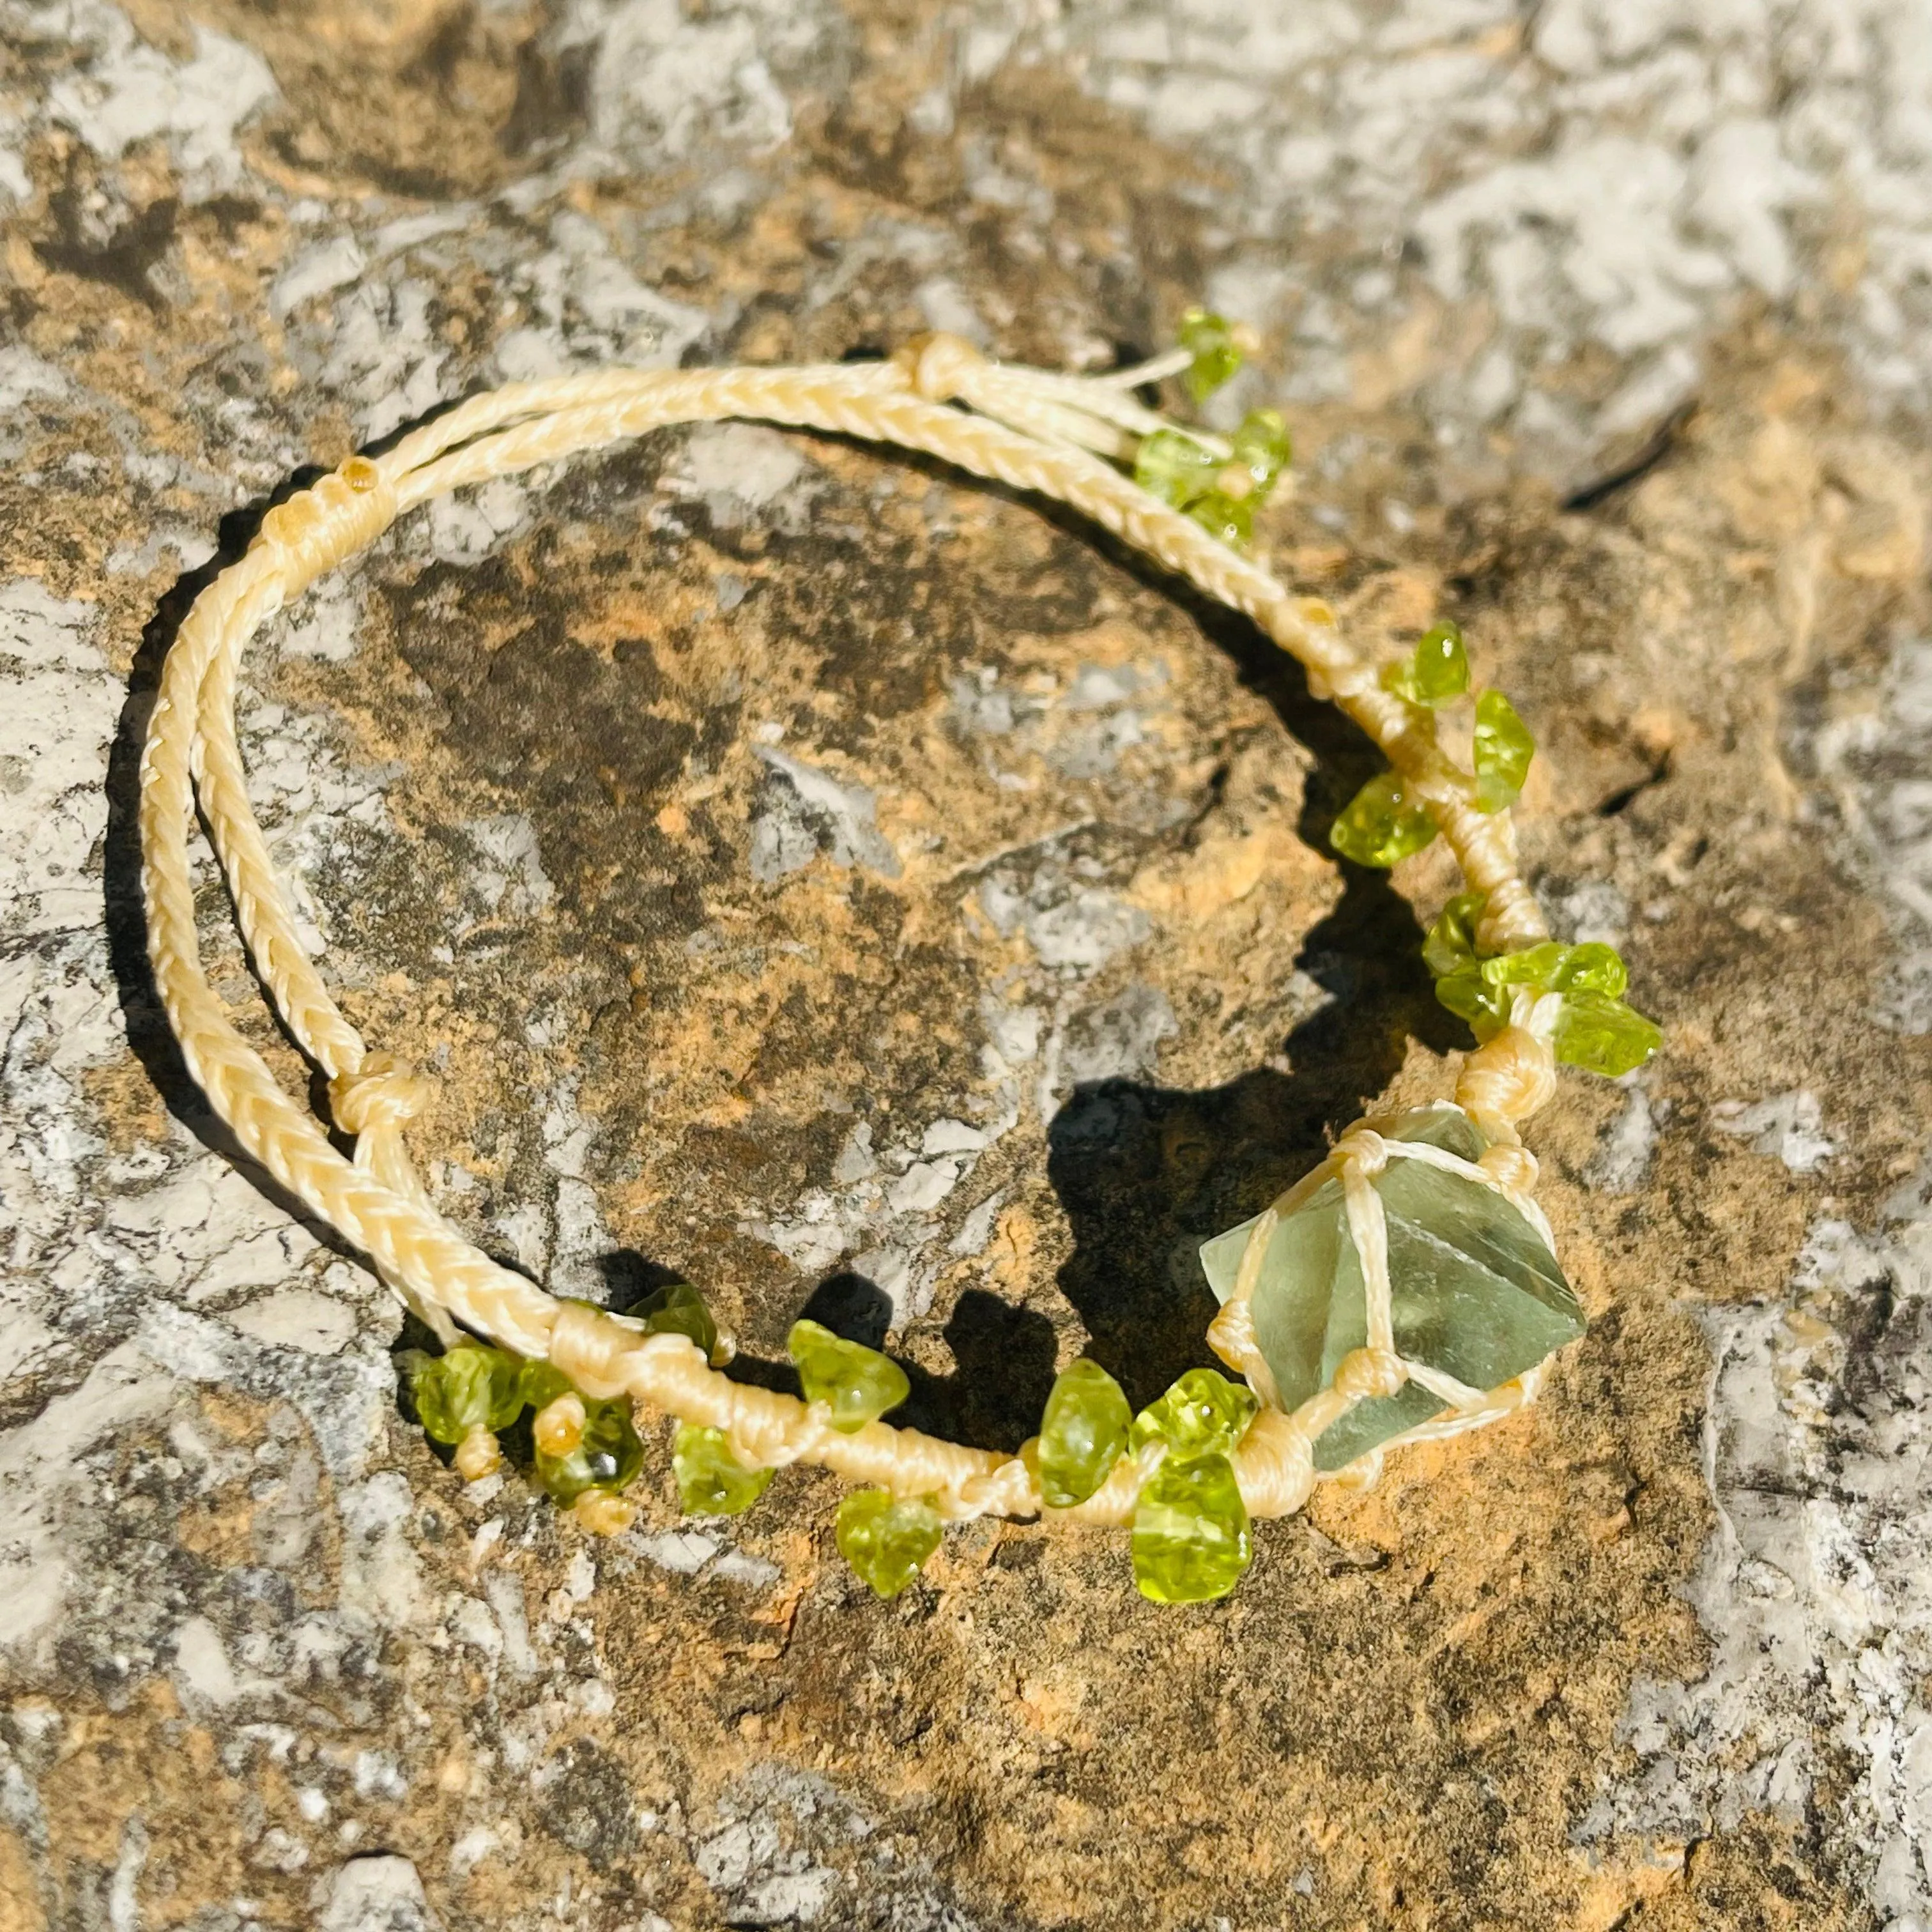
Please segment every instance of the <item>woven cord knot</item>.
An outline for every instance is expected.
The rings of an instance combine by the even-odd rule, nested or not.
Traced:
[[[434,1103],[438,1090],[435,1082],[413,1071],[394,1056],[380,1052],[366,1055],[357,1072],[338,1076],[329,1083],[330,1109],[340,1131],[358,1137],[373,1132],[394,1131],[428,1112]]]
[[[961,338],[942,331],[914,338],[898,351],[894,359],[904,369],[915,392],[926,400],[944,404],[960,395],[971,385],[975,372],[984,366],[985,358],[976,348]]]

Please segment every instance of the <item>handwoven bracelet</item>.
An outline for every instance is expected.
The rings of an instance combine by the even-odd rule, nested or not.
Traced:
[[[358,455],[266,514],[251,548],[199,596],[169,651],[144,752],[140,818],[151,958],[159,992],[189,1069],[244,1150],[364,1255],[442,1345],[410,1365],[417,1414],[470,1479],[500,1466],[497,1432],[532,1409],[535,1479],[592,1530],[622,1529],[644,1456],[634,1404],[675,1423],[670,1459],[686,1510],[728,1514],[751,1507],[778,1466],[816,1462],[856,1487],[838,1509],[838,1547],[882,1595],[904,1588],[939,1544],[944,1522],[988,1514],[1131,1527],[1136,1580],[1156,1600],[1225,1595],[1250,1562],[1250,1519],[1296,1511],[1320,1477],[1366,1486],[1390,1447],[1460,1434],[1531,1402],[1550,1355],[1584,1325],[1532,1192],[1538,1170],[1516,1129],[1552,1092],[1558,1060],[1612,1075],[1636,1066],[1660,1043],[1656,1028],[1622,1004],[1624,966],[1609,946],[1555,944],[1516,866],[1510,818],[1533,747],[1499,692],[1476,697],[1470,770],[1444,751],[1438,727],[1470,687],[1464,640],[1447,622],[1380,670],[1348,646],[1328,604],[1292,594],[1244,553],[1255,511],[1288,460],[1281,418],[1259,410],[1228,440],[1170,422],[1136,399],[1146,385],[1183,376],[1200,400],[1240,360],[1240,332],[1192,310],[1176,352],[1134,368],[1081,378],[994,363],[948,334],[925,336],[886,361],[819,367],[608,372],[507,387],[454,407],[375,458]],[[730,1352],[696,1291],[680,1282],[626,1315],[555,1298],[493,1259],[434,1208],[405,1152],[401,1130],[430,1104],[431,1084],[362,1042],[304,950],[247,796],[233,718],[240,654],[258,626],[418,505],[446,493],[677,423],[745,417],[920,451],[968,473],[1061,501],[1260,626],[1379,746],[1390,763],[1337,818],[1331,841],[1345,858],[1384,867],[1442,836],[1466,879],[1424,944],[1441,1000],[1477,1034],[1450,1101],[1357,1122],[1312,1172],[1251,1221],[1205,1244],[1201,1261],[1221,1306],[1207,1340],[1246,1386],[1197,1367],[1136,1417],[1109,1374],[1082,1358],[1055,1380],[1036,1436],[1012,1456],[947,1442],[880,1420],[910,1390],[886,1356],[801,1320],[789,1337],[802,1400],[722,1373]],[[187,843],[196,795],[247,947],[288,1032],[326,1078],[335,1128],[356,1143],[347,1158],[232,1025],[202,966]]]

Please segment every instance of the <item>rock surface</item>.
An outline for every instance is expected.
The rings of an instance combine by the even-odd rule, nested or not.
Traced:
[[[4,0],[0,214],[0,1928],[1891,1928],[1932,1923],[1932,631],[1922,396],[1932,375],[1932,24],[1909,0]],[[1391,652],[1436,614],[1454,614],[1538,733],[1526,851],[1565,936],[1607,938],[1666,1052],[1618,1085],[1569,1076],[1534,1138],[1542,1196],[1592,1322],[1528,1414],[1264,1526],[1236,1597],[1160,1610],[1133,1594],[1120,1539],[981,1523],[950,1534],[926,1580],[890,1604],[872,1600],[831,1548],[832,1489],[784,1474],[730,1533],[676,1519],[660,1454],[624,1536],[596,1543],[511,1479],[466,1488],[404,1420],[397,1310],[354,1257],[224,1156],[148,986],[132,808],[155,670],[186,602],[275,492],[466,389],[613,360],[830,358],[942,326],[1004,354],[1091,366],[1156,344],[1203,294],[1265,338],[1217,410],[1279,400],[1299,466],[1265,550]],[[248,668],[244,749],[255,796],[352,1017],[383,1045],[435,1069],[442,1100],[414,1141],[441,1202],[493,1247],[569,1292],[621,1300],[668,1268],[772,1362],[806,1306],[847,1333],[888,1336],[928,1426],[1013,1446],[1035,1420],[1055,1364],[1088,1346],[1144,1402],[1203,1352],[1204,1236],[1254,1212],[1367,1099],[1444,1091],[1461,1044],[1415,956],[1450,879],[1426,854],[1388,883],[1326,856],[1328,818],[1372,767],[1366,750],[1241,626],[1064,521],[933,470],[747,424],[666,436],[435,506],[274,626]],[[203,906],[217,976],[293,1085],[209,873]]]

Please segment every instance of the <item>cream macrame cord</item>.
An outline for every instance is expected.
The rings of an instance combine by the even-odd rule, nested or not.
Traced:
[[[971,475],[1064,502],[1261,626],[1370,737],[1434,819],[1484,908],[1479,938],[1492,954],[1536,945],[1547,933],[1516,864],[1508,812],[1478,810],[1468,777],[1438,747],[1432,716],[1390,692],[1322,601],[1301,597],[1113,464],[1164,422],[1130,393],[1185,356],[1099,378],[1070,376],[997,364],[956,337],[934,334],[883,362],[801,368],[608,371],[510,386],[462,404],[374,458],[358,455],[266,514],[252,547],[197,598],[166,658],[142,757],[140,820],[151,958],[158,991],[190,1071],[246,1153],[359,1250],[447,1345],[466,1330],[532,1360],[548,1360],[590,1399],[626,1398],[688,1424],[718,1430],[747,1468],[817,1463],[848,1481],[927,1500],[949,1520],[991,1514],[1112,1525],[1129,1521],[1160,1453],[1124,1456],[1096,1492],[1072,1508],[1048,1509],[1028,1459],[962,1446],[876,1420],[845,1434],[818,1405],[730,1379],[688,1339],[552,1296],[490,1258],[435,1210],[406,1152],[403,1130],[433,1104],[434,1084],[362,1040],[308,956],[249,802],[235,732],[235,694],[242,651],[260,626],[413,508],[448,492],[682,424],[740,417],[919,451]],[[1442,1438],[1497,1419],[1534,1398],[1542,1368],[1480,1391],[1396,1352],[1383,1205],[1372,1180],[1389,1160],[1420,1160],[1456,1172],[1502,1195],[1547,1234],[1531,1195],[1536,1168],[1516,1129],[1553,1091],[1556,998],[1517,988],[1508,1022],[1464,1063],[1455,1098],[1491,1144],[1478,1162],[1359,1124],[1253,1226],[1234,1289],[1208,1334],[1217,1354],[1247,1377],[1264,1405],[1232,1454],[1241,1498],[1252,1516],[1278,1516],[1300,1508],[1316,1479],[1312,1445],[1352,1405],[1418,1381],[1448,1406],[1394,1442]],[[1285,1414],[1255,1340],[1249,1304],[1274,1227],[1325,1180],[1339,1178],[1365,1280],[1368,1337],[1322,1392]],[[290,1034],[326,1078],[334,1126],[356,1144],[346,1158],[231,1023],[204,970],[195,921],[188,836],[197,796],[250,957]],[[1356,1484],[1374,1480],[1381,1450],[1334,1474]]]

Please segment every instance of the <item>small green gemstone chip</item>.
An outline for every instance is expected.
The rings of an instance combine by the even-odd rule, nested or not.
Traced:
[[[757,1502],[776,1472],[770,1468],[746,1468],[732,1456],[724,1432],[716,1429],[681,1423],[673,1441],[673,1468],[682,1510],[692,1515],[730,1516],[742,1514]]]
[[[1426,848],[1437,836],[1438,826],[1426,808],[1411,796],[1398,776],[1391,770],[1371,778],[1335,820],[1330,832],[1330,843],[1341,856],[1361,865],[1384,869]]]
[[[1474,762],[1477,785],[1476,804],[1479,810],[1492,814],[1513,804],[1522,790],[1533,756],[1535,741],[1505,695],[1493,688],[1484,691],[1478,698],[1474,738]]]
[[[798,1371],[805,1399],[809,1403],[824,1402],[830,1408],[832,1426],[842,1432],[855,1432],[907,1400],[911,1387],[904,1372],[879,1352],[840,1337],[816,1322],[802,1318],[793,1324],[788,1336],[788,1350]]]
[[[1136,454],[1133,477],[1138,485],[1174,508],[1185,509],[1213,489],[1218,472],[1224,466],[1211,452],[1190,436],[1175,429],[1160,429],[1142,439]]]
[[[695,1344],[708,1360],[714,1354],[718,1339],[716,1322],[699,1292],[689,1282],[675,1281],[659,1287],[628,1312],[641,1321],[646,1329],[652,1333],[677,1333],[684,1334]]]
[[[1210,1369],[1198,1368],[1186,1371],[1162,1396],[1134,1419],[1130,1433],[1130,1448],[1137,1452],[1156,1438],[1166,1443],[1172,1455],[1191,1459],[1232,1451],[1252,1420],[1259,1406],[1251,1390]]]
[[[1202,402],[1232,379],[1241,366],[1244,358],[1232,326],[1226,319],[1200,307],[1192,307],[1184,314],[1178,333],[1179,345],[1192,356],[1192,362],[1184,379],[1195,402]]]
[[[634,1481],[643,1467],[644,1450],[626,1400],[598,1401],[585,1398],[586,1421],[581,1442],[566,1456],[550,1456],[538,1450],[533,1461],[540,1486],[560,1504],[568,1506],[586,1490],[598,1490],[615,1495]]]
[[[1617,1077],[1642,1064],[1662,1045],[1662,1032],[1652,1022],[1608,993],[1585,988],[1565,992],[1552,1037],[1552,1047],[1558,1061],[1610,1077]]]
[[[574,1392],[574,1386],[567,1376],[544,1359],[531,1358],[520,1364],[520,1400],[534,1410],[541,1410],[560,1396]]]
[[[940,1543],[944,1526],[938,1513],[924,1501],[899,1498],[883,1488],[856,1491],[842,1500],[836,1515],[836,1546],[851,1569],[881,1598],[895,1598],[913,1581]]]
[[[448,1446],[459,1444],[475,1430],[499,1432],[515,1420],[522,1408],[518,1358],[505,1350],[466,1342],[424,1362],[412,1377],[412,1392],[422,1427],[431,1439]]]
[[[1486,1042],[1508,1022],[1511,1001],[1508,990],[1486,981],[1474,968],[1438,978],[1434,990],[1438,1003],[1469,1024],[1479,1042]]]
[[[1459,626],[1447,620],[1430,628],[1420,639],[1411,657],[1385,668],[1382,680],[1385,688],[1413,704],[1435,708],[1467,693],[1471,675],[1464,639]]]
[[[1234,460],[1245,470],[1252,482],[1254,500],[1264,500],[1292,460],[1292,440],[1285,419],[1275,410],[1263,409],[1250,412],[1231,439]]]
[[[1220,1453],[1165,1459],[1140,1492],[1132,1525],[1132,1556],[1136,1582],[1142,1594],[1156,1603],[1187,1603],[1217,1599],[1232,1592],[1252,1561],[1252,1538],[1249,1519],[1228,1456]]]
[[[1234,549],[1243,548],[1252,540],[1257,497],[1252,494],[1238,499],[1219,489],[1206,493],[1189,506],[1187,514],[1216,539]]]
[[[1424,941],[1423,958],[1433,975],[1438,979],[1474,968],[1478,962],[1477,929],[1486,905],[1485,896],[1479,892],[1467,892],[1453,896],[1444,906]]]
[[[1037,1445],[1037,1467],[1042,1500],[1051,1508],[1070,1508],[1086,1501],[1101,1486],[1128,1444],[1132,1412],[1115,1379],[1095,1362],[1082,1358],[1058,1376],[1046,1404]]]

